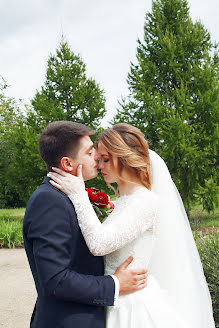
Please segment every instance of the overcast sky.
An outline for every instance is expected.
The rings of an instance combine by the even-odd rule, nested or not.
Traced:
[[[87,75],[94,78],[105,91],[107,114],[103,122],[104,127],[115,112],[117,107],[117,101],[124,95],[128,93],[126,80],[130,65],[130,61],[135,61],[136,43],[137,38],[142,39],[145,13],[151,10],[151,0],[40,0],[36,1],[26,0],[0,0],[0,73],[10,86],[7,94],[18,99],[23,99],[27,103],[34,96],[36,89],[40,89],[44,81],[49,53],[54,53],[63,32],[73,51],[80,54],[87,67]],[[189,0],[190,13],[193,20],[199,19],[211,33],[213,40],[219,42],[219,0]]]

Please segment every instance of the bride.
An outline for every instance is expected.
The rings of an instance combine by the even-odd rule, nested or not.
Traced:
[[[113,274],[115,270],[128,256],[132,255],[134,259],[129,268],[147,267],[149,273],[147,287],[132,294],[119,296],[119,306],[107,307],[106,312],[106,328],[215,328],[214,322],[211,301],[209,292],[198,253],[184,208],[182,201],[163,160],[154,152],[148,149],[148,144],[140,130],[128,124],[117,124],[113,128],[102,131],[97,140],[97,148],[99,155],[99,167],[107,184],[117,182],[120,197],[117,199],[115,209],[102,224],[98,220],[85,190],[82,174],[79,169],[78,178],[56,168],[50,175],[52,184],[67,194],[74,205],[80,227],[86,242],[91,252],[97,256],[105,255],[105,274]]]

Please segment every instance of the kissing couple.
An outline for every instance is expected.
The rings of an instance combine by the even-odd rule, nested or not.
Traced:
[[[49,124],[39,137],[39,151],[49,173],[41,185],[32,195],[27,205],[23,227],[24,244],[38,295],[30,323],[30,328],[158,328],[214,328],[211,299],[199,256],[181,198],[172,180],[166,164],[154,151],[150,150],[142,132],[137,128],[127,124],[118,124],[102,132],[97,139],[95,148],[90,138],[95,132],[82,124],[65,121],[57,121]],[[99,167],[107,185],[117,183],[119,196],[116,200],[115,208],[105,221],[101,224],[89,200],[84,181],[97,177]]]

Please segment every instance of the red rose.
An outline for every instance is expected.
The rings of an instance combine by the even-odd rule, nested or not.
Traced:
[[[98,200],[97,193],[92,193],[89,197],[91,202],[95,203],[99,201]]]
[[[101,223],[104,219],[109,213],[111,213],[114,208],[114,204],[108,200],[110,200],[110,197],[106,194],[102,192],[101,193],[98,189],[92,188],[86,188],[84,189],[88,192],[88,196],[97,215]]]
[[[109,196],[106,194],[102,192],[99,192],[95,194],[96,198],[95,196],[95,203],[97,203],[96,205],[100,208],[104,208],[108,205],[109,201]]]
[[[85,189],[88,193],[88,197],[90,198],[91,194],[92,196],[93,188],[85,188]]]
[[[93,193],[96,193],[100,190],[93,188],[85,188],[85,189],[88,193],[88,197],[90,198]]]

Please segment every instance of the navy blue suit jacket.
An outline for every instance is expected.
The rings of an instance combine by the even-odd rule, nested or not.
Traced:
[[[35,283],[38,296],[31,320],[30,328],[104,328],[104,306],[108,306],[113,305],[114,300],[115,286],[112,276],[103,276],[104,272],[104,265],[102,257],[96,257],[91,254],[86,244],[78,224],[75,210],[72,204],[66,195],[52,186],[49,182],[49,178],[45,178],[44,182],[32,195],[27,205],[23,226],[23,231],[24,243],[29,263]]]

